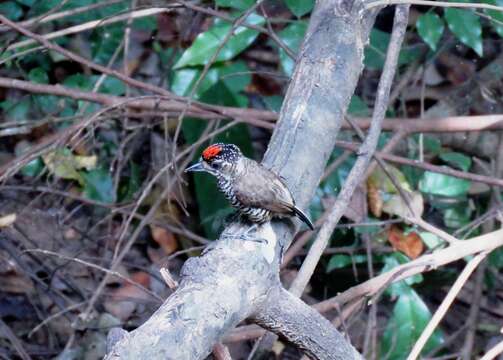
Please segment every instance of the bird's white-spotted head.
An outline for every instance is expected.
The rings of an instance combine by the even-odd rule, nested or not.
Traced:
[[[191,171],[197,172],[198,171],[204,171],[216,176],[221,176],[228,178],[238,172],[242,166],[241,161],[243,156],[239,148],[235,144],[216,143],[207,147],[203,152],[199,162],[189,167],[185,170],[186,172]]]

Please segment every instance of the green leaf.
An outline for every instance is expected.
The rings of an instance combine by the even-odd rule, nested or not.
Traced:
[[[350,102],[348,109],[348,113],[351,115],[359,117],[366,117],[370,115],[370,110],[367,105],[359,96],[355,95],[353,95]]]
[[[30,97],[26,97],[18,101],[14,102],[10,100],[6,100],[0,103],[0,107],[2,108],[5,115],[5,118],[11,121],[22,120],[26,120],[32,103]]]
[[[371,32],[369,45],[364,49],[364,63],[366,68],[379,70],[383,67],[390,38],[390,34],[374,28]],[[411,47],[403,46],[399,55],[398,64],[401,65],[407,64],[416,59],[420,56],[421,50],[417,47]]]
[[[423,281],[423,277],[421,274],[417,274],[402,280],[390,284],[386,291],[390,296],[394,297],[399,296],[407,292],[411,289],[410,286],[414,284],[419,283]],[[380,273],[388,272],[399,265],[404,264],[409,262],[409,258],[405,255],[399,252],[396,252],[391,254],[384,257],[384,266]]]
[[[118,96],[124,95],[126,91],[126,88],[125,83],[115,77],[107,76],[101,85],[100,90],[101,93],[110,94]],[[93,87],[97,80],[98,80],[99,76],[94,76],[93,79]]]
[[[233,24],[217,19],[212,27],[206,31],[198,35],[195,41],[189,48],[185,50],[181,57],[175,65],[173,69],[194,65],[204,65],[208,63],[222,43],[222,41],[231,30]],[[252,44],[258,35],[258,31],[240,26],[235,30],[233,34],[221,50],[216,58],[216,62],[228,60],[234,57]],[[252,14],[247,17],[246,24],[254,25],[261,25],[265,22],[264,18],[256,14]]]
[[[44,166],[43,162],[40,157],[36,157],[38,158],[32,160],[21,169],[22,176],[23,175],[29,177],[34,177],[38,176],[41,172],[43,170]]]
[[[462,196],[466,194],[470,186],[470,181],[442,174],[426,171],[423,175],[419,183],[419,190],[423,192],[435,195],[448,196],[453,197]]]
[[[358,264],[359,263],[363,263],[367,261],[367,257],[364,255],[355,255],[351,256],[342,254],[336,254],[331,257],[327,266],[326,271],[328,273],[335,269],[337,269],[345,267],[354,263]]]
[[[446,226],[453,229],[458,229],[463,226],[469,224],[472,210],[469,206],[457,206],[455,207],[450,207],[446,209],[444,213],[443,220]]]
[[[412,288],[408,288],[408,290],[400,295],[394,307],[392,315],[387,324],[380,346],[381,359],[392,360],[405,360],[410,351],[428,323],[431,318],[431,314],[427,306],[419,296]],[[427,353],[444,342],[441,332],[437,330],[432,335],[426,344],[422,352],[423,354]]]
[[[419,15],[416,25],[419,34],[424,41],[428,44],[431,49],[435,51],[437,47],[438,42],[442,36],[445,26],[443,22],[440,17],[436,14],[432,12],[429,12],[420,16]]]
[[[435,155],[440,153],[442,148],[442,146],[440,140],[431,136],[426,136],[423,137],[423,139],[424,149],[428,151],[432,154]]]
[[[60,110],[58,107],[58,97],[51,95],[32,95],[34,101],[38,106],[42,112],[50,114],[56,114]],[[42,84],[49,84],[49,78],[46,71],[42,67],[38,67],[31,70],[28,75],[29,80],[35,83]]]
[[[284,100],[284,97],[279,95],[273,95],[271,96],[263,96],[262,99],[264,102],[268,110],[278,113],[280,112],[282,104]]]
[[[432,233],[428,232],[420,232],[419,234],[422,240],[430,250],[435,249],[445,244],[445,240],[444,240],[440,238],[436,235]]]
[[[251,76],[249,73],[249,69],[244,61],[237,61],[230,64],[220,64],[211,67],[202,81],[201,81],[195,94],[195,98],[199,98],[204,93],[211,87],[215,85],[218,81],[222,81],[226,86],[235,96],[249,85],[251,81]],[[178,95],[185,96],[189,95],[193,87],[201,74],[202,67],[195,67],[193,68],[186,68],[178,70],[174,74],[171,88],[174,93]]]
[[[446,8],[444,11],[444,17],[447,22],[449,28],[454,35],[463,43],[474,50],[481,58],[483,55],[482,29],[479,17],[471,10],[450,8]],[[461,0],[461,2],[470,2],[467,0]]]
[[[82,177],[84,186],[83,189],[83,195],[89,199],[106,203],[114,203],[116,198],[113,185],[113,180],[110,173],[104,168],[100,168],[86,172],[79,172]]]
[[[312,11],[312,10],[314,6],[314,0],[285,0],[285,3],[291,12],[297,17],[301,17],[306,14]]]
[[[297,53],[302,43],[308,24],[306,21],[296,21],[289,25],[284,29],[278,33],[279,37],[285,45],[295,53]],[[293,72],[295,65],[294,59],[290,58],[288,54],[281,48],[279,48],[279,52],[280,64],[282,69],[286,75],[291,76]]]
[[[500,37],[503,37],[503,12],[494,10],[490,10],[484,9],[485,13],[490,16],[490,17],[493,21],[490,22],[491,25],[496,32]],[[482,2],[498,6],[503,6],[503,0],[484,0]]]
[[[439,156],[442,160],[446,162],[450,165],[459,169],[463,171],[468,171],[471,165],[471,158],[463,154],[455,152],[449,152],[447,153],[441,153]]]
[[[91,36],[91,40],[90,42],[93,61],[102,65],[107,66],[112,56],[120,45],[124,35],[125,25],[120,23],[118,24],[108,25],[99,29],[95,30]]]
[[[132,161],[130,163],[130,173],[127,178],[126,182],[119,187],[119,195],[118,197],[120,202],[128,201],[132,200],[137,191],[140,189],[141,183],[141,178],[140,167]]]
[[[250,8],[255,2],[255,0],[216,0],[215,2],[217,6],[224,7],[229,7],[234,8],[240,10],[246,10]]]
[[[36,67],[38,68],[34,68],[29,72],[28,76],[29,80],[38,84],[48,84],[49,82],[49,78],[46,71],[42,68],[40,67]]]
[[[200,218],[206,234],[210,238],[215,238],[218,234],[218,230],[225,220],[225,216],[231,213],[232,211],[228,202],[222,194],[217,190],[215,178],[208,174],[197,173],[193,175]],[[239,124],[216,136],[212,142],[218,142],[233,143],[240,147],[243,153],[247,156],[252,157],[253,151],[250,137],[247,126],[243,124]],[[217,84],[208,89],[205,93],[201,95],[201,101],[208,103],[229,106],[235,106],[239,105],[239,101],[228,88],[223,81],[219,81]],[[208,122],[191,118],[183,120],[182,129],[185,139],[189,144],[198,141]],[[197,160],[203,148],[202,146],[193,160]],[[221,125],[228,124],[224,120]]]
[[[16,3],[13,1],[8,1],[0,3],[0,14],[2,14],[6,17],[11,20],[16,21],[23,15],[23,11],[21,7]]]

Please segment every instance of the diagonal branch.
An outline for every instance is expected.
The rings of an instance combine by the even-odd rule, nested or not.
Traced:
[[[363,177],[377,146],[378,140],[381,130],[381,125],[384,119],[386,110],[388,106],[388,99],[398,60],[398,56],[405,33],[407,24],[409,6],[400,6],[396,8],[393,30],[382,75],[379,84],[374,111],[368,134],[359,151],[359,156],[349,174],[326,221],[323,225],[304,262],[297,277],[291,286],[290,291],[297,296],[300,296],[307,285],[323,253],[327,246],[331,235],[337,223],[344,213],[349,203],[351,196]]]

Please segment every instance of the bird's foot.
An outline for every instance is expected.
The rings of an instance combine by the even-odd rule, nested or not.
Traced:
[[[259,226],[258,224],[253,224],[252,226],[248,228],[245,232],[241,233],[224,233],[220,236],[225,239],[237,239],[245,241],[250,241],[267,244],[269,242],[265,239],[257,237],[257,230]]]

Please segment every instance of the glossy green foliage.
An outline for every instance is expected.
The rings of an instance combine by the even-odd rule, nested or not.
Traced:
[[[422,281],[422,275],[415,275],[400,281],[395,282],[389,286],[387,292],[391,297],[396,299],[391,318],[389,319],[384,333],[380,343],[380,359],[393,360],[405,360],[410,351],[431,318],[431,313],[425,303],[411,286]],[[409,261],[407,257],[400,253],[395,253],[385,257],[385,265],[382,271],[383,273]],[[431,336],[422,352],[425,353],[442,344],[444,340],[441,332],[437,330]]]
[[[419,189],[424,193],[428,193],[434,195],[446,196],[453,197],[463,196],[467,193],[470,186],[470,181],[442,174],[426,171],[423,175],[419,183]]]
[[[487,9],[483,11],[491,18],[491,19],[490,23],[496,32],[500,37],[503,37],[503,12],[499,11],[491,10],[487,10]],[[503,7],[503,0],[485,0],[481,2],[502,7]]]
[[[100,169],[96,169],[80,173],[83,180],[83,195],[89,199],[94,200],[105,203],[114,203],[116,199],[116,195],[114,191],[113,182],[111,175],[108,170],[103,168],[98,168]]]
[[[367,68],[372,69],[382,69],[390,39],[390,34],[377,29],[373,28],[370,35],[370,42],[365,49],[364,54],[364,63]],[[420,54],[420,49],[416,47],[411,47],[403,46],[399,55],[398,64],[401,65],[407,64],[418,58]]]
[[[451,31],[461,42],[474,50],[479,56],[483,56],[482,32],[482,28],[479,17],[472,10],[466,9],[446,8],[444,11],[444,17]],[[470,2],[467,0],[461,0],[461,2]]]
[[[439,41],[442,36],[445,27],[444,23],[441,18],[437,14],[432,12],[428,12],[418,17],[416,24],[417,29],[418,33],[422,38],[428,45],[432,50],[436,50]]]
[[[204,32],[198,35],[196,39],[190,47],[184,51],[181,57],[174,66],[175,70],[186,66],[204,65],[210,62],[214,55],[221,46],[227,35],[232,29],[232,24],[220,19],[216,19],[214,25]],[[255,40],[258,35],[258,31],[241,26],[234,30],[232,35],[218,53],[214,62],[219,62],[231,59],[250,46]],[[265,22],[264,18],[256,14],[250,14],[245,22],[246,24],[257,25],[261,25]]]
[[[284,29],[278,33],[278,35],[282,42],[291,50],[296,53],[298,52],[306,31],[308,25],[307,21],[296,21],[289,25]],[[279,52],[280,64],[282,69],[286,75],[291,76],[295,65],[295,61],[279,46]]]
[[[314,4],[314,0],[284,0],[286,5],[293,14],[297,17],[301,17],[307,14],[313,10]]]

